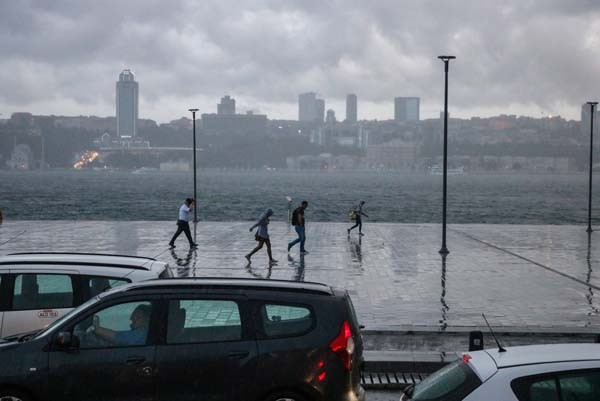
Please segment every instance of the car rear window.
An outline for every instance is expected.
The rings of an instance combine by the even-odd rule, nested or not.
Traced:
[[[481,385],[481,381],[469,366],[464,361],[457,361],[442,368],[415,386],[411,400],[418,401],[458,401],[462,400],[474,390]]]
[[[276,304],[264,304],[261,309],[262,325],[265,336],[270,337],[290,337],[302,335],[310,331],[314,324],[314,316],[311,310],[307,306]]]

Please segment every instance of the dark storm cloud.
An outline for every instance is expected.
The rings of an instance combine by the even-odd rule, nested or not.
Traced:
[[[292,1],[256,0],[241,2],[222,0],[186,1],[39,1],[0,1],[0,112],[50,104],[54,113],[62,106],[62,114],[109,114],[114,107],[114,83],[121,68],[132,68],[137,74],[145,107],[160,121],[180,116],[169,114],[196,99],[202,108],[212,108],[221,95],[228,92],[250,106],[253,102],[272,113],[271,117],[294,117],[297,93],[314,89],[330,102],[341,101],[347,92],[357,93],[361,102],[371,102],[374,117],[390,116],[393,96],[421,96],[425,110],[439,110],[443,68],[436,56],[447,52],[459,57],[451,68],[451,101],[456,114],[468,115],[471,110],[512,111],[517,104],[524,114],[543,111],[576,117],[579,105],[600,92],[595,80],[600,66],[600,1],[527,0],[495,1],[470,0],[452,1],[417,0],[409,1]]]

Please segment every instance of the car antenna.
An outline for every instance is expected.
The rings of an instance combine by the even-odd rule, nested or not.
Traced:
[[[485,316],[486,315],[482,313],[483,318],[493,337],[498,347],[498,352],[503,353],[501,352],[506,352],[506,349],[502,347],[493,330],[492,329]]]

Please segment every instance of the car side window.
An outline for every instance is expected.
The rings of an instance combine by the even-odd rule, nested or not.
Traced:
[[[560,390],[562,397],[562,401],[596,401],[600,400],[600,371],[590,371],[584,372],[561,375],[559,377]]]
[[[555,379],[546,379],[548,380],[543,380],[532,383],[529,389],[529,401],[559,401],[557,388]]]
[[[110,289],[129,283],[130,281],[126,279],[118,278],[107,277],[97,276],[82,276],[85,288],[87,291],[86,296],[86,300],[99,294]]]
[[[169,305],[167,335],[167,344],[217,342],[242,340],[242,326],[238,304],[229,300],[211,300],[193,299],[191,300],[170,300]]]
[[[51,308],[69,308],[73,307],[73,286],[72,279],[69,275],[55,274],[17,274],[15,278],[13,294],[12,310],[29,310]]]
[[[312,312],[308,307],[296,305],[274,304],[264,304],[261,309],[261,314],[262,326],[264,333],[267,337],[291,337],[304,334],[310,330],[314,325],[314,317]]]
[[[110,306],[97,312],[75,325],[73,332],[79,339],[81,349],[92,348],[105,348],[139,346],[146,344],[148,335],[152,310],[152,304],[147,301],[134,301]]]
[[[580,370],[574,371],[557,372],[551,375],[525,377],[514,380],[511,386],[519,401],[595,401],[600,400],[600,370]]]

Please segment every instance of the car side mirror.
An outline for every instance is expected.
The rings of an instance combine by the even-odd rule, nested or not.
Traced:
[[[79,349],[80,344],[79,339],[77,336],[68,331],[58,332],[54,342],[58,349],[63,350],[75,350]]]

